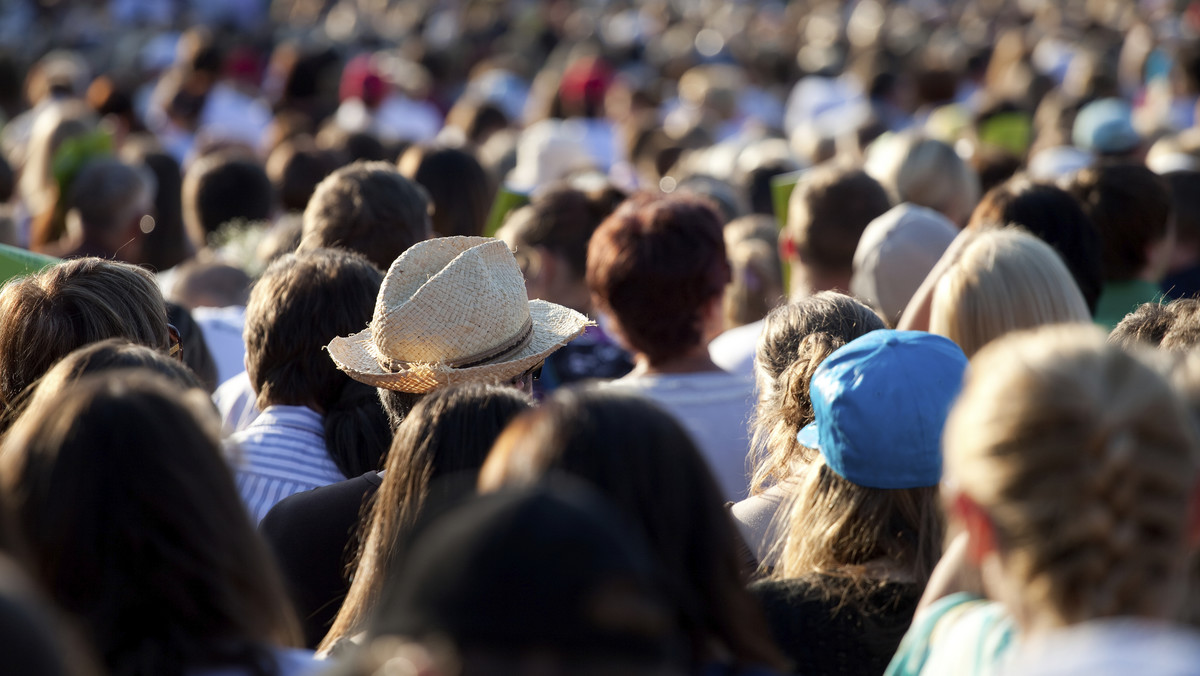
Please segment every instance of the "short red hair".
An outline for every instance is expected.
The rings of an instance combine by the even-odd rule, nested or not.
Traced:
[[[722,230],[722,223],[715,209],[705,199],[689,196],[659,196],[644,194],[629,199],[600,225],[591,238],[587,258],[587,283],[597,307],[618,321],[625,338],[633,349],[646,355],[652,363],[661,363],[696,347],[702,339],[702,313],[706,304],[720,298],[730,277]]]

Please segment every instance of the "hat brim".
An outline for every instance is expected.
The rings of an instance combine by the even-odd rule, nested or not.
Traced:
[[[533,333],[529,344],[516,353],[500,361],[469,368],[455,368],[439,363],[415,363],[405,370],[394,372],[384,369],[375,357],[377,353],[370,328],[351,336],[334,338],[326,348],[336,366],[357,381],[377,387],[408,393],[425,393],[442,386],[472,382],[502,382],[516,378],[537,365],[556,350],[580,335],[588,327],[594,324],[583,314],[559,305],[539,300],[532,300],[528,303],[533,325]]]
[[[813,450],[820,451],[819,438],[819,430],[816,422],[809,424],[800,430],[796,438],[797,442],[802,446]]]

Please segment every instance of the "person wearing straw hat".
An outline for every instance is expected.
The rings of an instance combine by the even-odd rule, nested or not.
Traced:
[[[382,285],[370,326],[355,335],[335,338],[326,347],[336,366],[356,380],[379,388],[385,407],[394,418],[402,418],[405,407],[396,405],[397,400],[407,400],[409,408],[416,398],[437,388],[465,382],[510,383],[529,389],[534,374],[546,357],[581,334],[592,322],[583,314],[551,302],[527,299],[523,275],[512,252],[503,241],[494,238],[461,236],[432,239],[414,245],[392,263]]]

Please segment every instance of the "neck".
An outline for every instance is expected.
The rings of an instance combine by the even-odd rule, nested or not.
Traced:
[[[649,357],[643,353],[638,353],[635,357],[635,367],[630,374],[634,376],[640,376],[662,374],[673,374],[715,372],[723,371],[710,358],[706,345],[701,345],[678,357],[656,363],[652,363]]]
[[[791,266],[790,299],[795,300],[805,298],[822,291],[836,291],[849,294],[851,271],[821,270],[798,263],[794,261]]]

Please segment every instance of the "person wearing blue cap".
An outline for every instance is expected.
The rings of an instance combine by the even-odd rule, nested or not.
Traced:
[[[796,441],[821,455],[801,474],[781,541],[776,544],[779,554],[772,578],[750,587],[762,602],[777,641],[805,673],[882,674],[911,621],[929,576],[941,554],[944,525],[937,491],[942,472],[941,431],[962,382],[968,358],[950,339],[924,332],[877,330],[855,339],[831,354],[814,373],[810,386],[815,422],[800,430]]]

